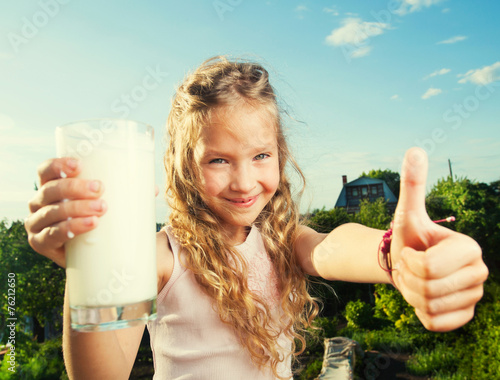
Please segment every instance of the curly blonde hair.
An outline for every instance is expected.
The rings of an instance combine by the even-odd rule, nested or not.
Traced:
[[[231,61],[224,57],[215,57],[206,61],[186,78],[176,92],[167,124],[169,139],[164,161],[167,177],[166,195],[171,211],[169,222],[185,253],[185,265],[193,272],[198,283],[214,301],[215,308],[222,321],[232,326],[242,345],[248,349],[254,362],[260,367],[268,365],[278,378],[277,365],[285,359],[276,342],[278,335],[283,334],[292,340],[292,353],[299,354],[305,349],[305,341],[302,334],[318,313],[318,303],[309,295],[307,279],[295,256],[293,248],[299,225],[299,214],[297,206],[293,199],[290,182],[285,172],[288,163],[296,172],[305,184],[304,176],[291,156],[285,139],[276,95],[269,81],[268,72],[259,64],[242,61]],[[275,118],[279,158],[280,181],[276,192],[254,223],[261,233],[268,254],[279,276],[280,304],[283,314],[279,321],[273,321],[269,305],[248,289],[245,261],[235,249],[224,240],[217,216],[207,207],[201,195],[203,191],[200,179],[200,169],[196,162],[196,146],[204,127],[209,123],[212,112],[219,107],[234,105],[242,101],[267,108]],[[238,263],[232,266],[226,263]],[[281,324],[278,328],[276,322]]]

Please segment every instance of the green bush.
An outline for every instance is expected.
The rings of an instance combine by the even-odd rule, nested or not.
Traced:
[[[455,352],[450,347],[443,343],[442,343],[430,349],[426,348],[421,348],[417,349],[415,356],[411,357],[406,364],[407,367],[411,374],[422,376],[435,374],[439,372],[454,373],[457,369],[457,360]]]
[[[43,343],[39,343],[26,341],[21,344],[16,345],[16,356],[15,358],[16,364],[14,372],[8,370],[9,365],[5,359],[0,367],[0,380],[20,379],[23,380],[67,380],[68,378],[65,369],[62,354],[62,342],[60,337],[55,339],[49,340]]]
[[[420,323],[414,312],[414,310],[405,300],[399,291],[389,285],[383,284],[375,284],[375,311],[374,315],[379,318],[386,319],[394,324],[396,328],[401,329],[414,325],[420,325]]]
[[[322,359],[317,359],[312,362],[308,364],[308,365],[299,375],[298,379],[301,380],[312,380],[316,378],[319,374],[321,372],[323,361]]]
[[[360,300],[355,301],[351,301],[346,305],[345,312],[345,318],[347,319],[349,327],[358,328],[371,328],[373,325],[373,311],[372,307],[368,304]]]

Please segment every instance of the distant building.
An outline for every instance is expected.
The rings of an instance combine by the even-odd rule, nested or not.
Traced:
[[[387,202],[388,209],[392,213],[394,212],[397,204],[397,199],[384,180],[366,177],[361,177],[351,182],[347,182],[347,176],[342,176],[343,183],[343,187],[335,205],[335,208],[345,208],[348,213],[355,214],[359,212],[359,205],[362,199],[369,199],[370,202],[374,202],[377,198],[384,198]]]

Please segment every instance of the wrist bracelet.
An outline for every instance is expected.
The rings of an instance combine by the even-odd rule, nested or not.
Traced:
[[[393,222],[391,222],[391,227],[384,234],[378,248],[378,263],[381,269],[388,273],[390,279],[391,285],[395,286],[392,275],[392,271],[397,270],[392,267],[392,262],[390,250],[391,246],[393,229]],[[444,219],[436,220],[432,222],[436,223],[447,222],[452,222],[456,220],[455,216],[451,216]]]

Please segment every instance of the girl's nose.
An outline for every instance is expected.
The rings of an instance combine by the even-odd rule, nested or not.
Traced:
[[[233,170],[230,188],[232,191],[244,194],[248,194],[254,189],[256,185],[256,181],[255,176],[252,170],[252,168],[247,165],[241,165]]]

